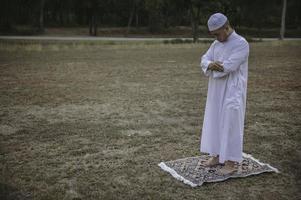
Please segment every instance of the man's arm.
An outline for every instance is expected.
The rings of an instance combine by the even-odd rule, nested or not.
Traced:
[[[221,62],[217,61],[215,62],[211,62],[208,67],[208,70],[222,72],[224,71],[224,69]]]
[[[212,71],[209,69],[211,64],[212,62],[213,64],[213,54],[215,42],[213,42],[210,47],[205,54],[201,57],[201,61],[200,65],[205,75],[208,76],[210,75]]]
[[[215,70],[213,74],[213,77],[216,78],[224,77],[225,76],[232,72],[237,70],[242,63],[245,62],[248,57],[249,53],[249,45],[246,41],[242,40],[238,47],[235,48],[232,53],[231,56],[222,63],[221,64],[223,68],[223,71],[219,71]]]

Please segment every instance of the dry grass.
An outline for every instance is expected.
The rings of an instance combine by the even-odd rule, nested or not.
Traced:
[[[248,98],[244,147],[244,151],[278,168],[282,174],[268,174],[218,183],[206,184],[200,188],[192,189],[160,170],[157,164],[162,161],[198,155],[199,141],[207,89],[207,79],[202,75],[198,66],[199,56],[207,49],[209,44],[162,45],[158,44],[103,45],[50,43],[15,44],[1,43],[0,48],[0,120],[0,185],[1,199],[239,199],[300,199],[300,172],[301,162],[300,135],[301,107],[300,103],[301,47],[300,42],[266,42],[251,44],[251,51],[249,71]]]

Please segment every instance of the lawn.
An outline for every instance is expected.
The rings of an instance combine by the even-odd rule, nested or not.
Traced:
[[[223,182],[206,184],[197,188],[192,188],[176,180],[156,166],[159,162],[199,155],[199,141],[203,118],[208,79],[202,74],[199,65],[199,59],[210,44],[162,44],[128,43],[116,44],[73,42],[12,42],[0,41],[0,199],[7,199],[190,199],[232,199],[236,200],[265,199],[300,199],[301,193],[301,142],[301,41],[279,41],[251,43],[251,51],[249,62],[248,94],[244,141],[244,152],[249,153],[259,160],[270,164],[280,170],[281,174],[269,173],[245,178],[228,180]]]

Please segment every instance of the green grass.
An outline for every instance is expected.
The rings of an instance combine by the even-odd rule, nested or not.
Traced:
[[[51,42],[46,44],[37,42],[25,43],[0,42],[0,120],[0,191],[3,198],[20,199],[244,199],[298,199],[300,195],[300,127],[300,103],[301,47],[300,42],[284,41],[252,43],[249,64],[248,98],[244,142],[244,151],[280,170],[280,174],[266,174],[240,179],[232,179],[224,182],[208,184],[193,189],[171,177],[157,166],[158,162],[198,155],[199,141],[207,90],[207,79],[202,74],[199,68],[199,57],[208,48],[209,44],[150,44],[140,43],[120,44],[62,43]]]

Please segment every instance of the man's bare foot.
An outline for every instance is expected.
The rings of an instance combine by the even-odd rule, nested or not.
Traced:
[[[220,172],[225,175],[227,174],[231,174],[237,172],[238,170],[238,163],[233,161],[226,161],[224,166],[220,169]]]
[[[219,164],[219,156],[214,156],[208,159],[208,160],[201,164],[204,166],[207,167],[212,167]]]

